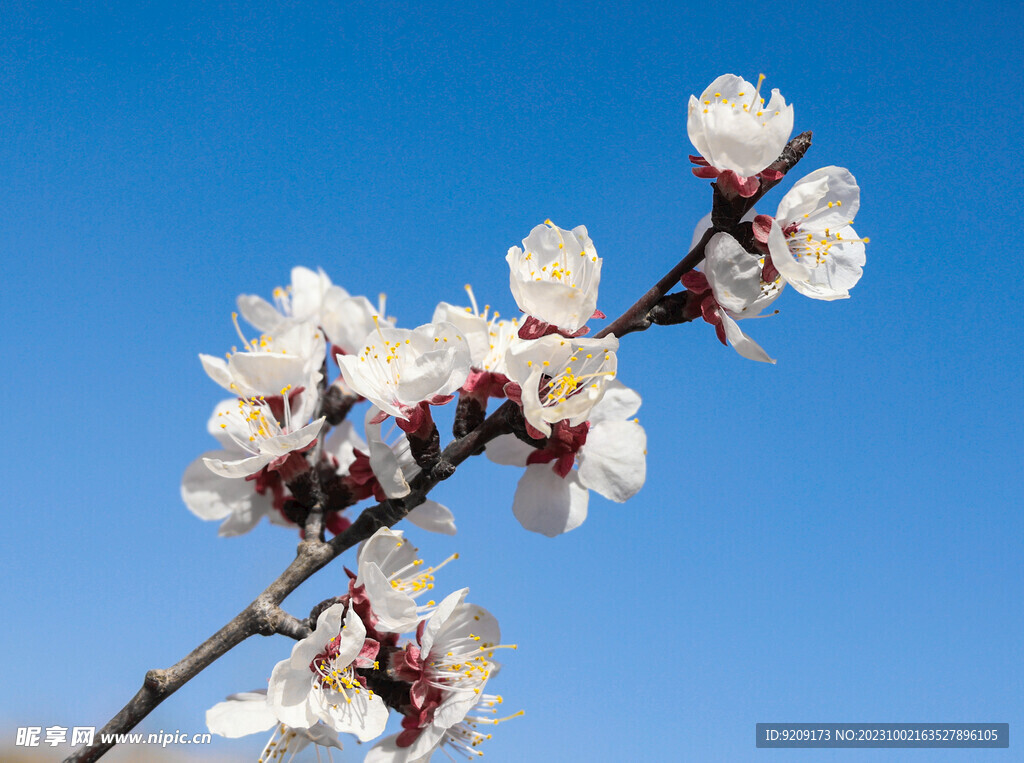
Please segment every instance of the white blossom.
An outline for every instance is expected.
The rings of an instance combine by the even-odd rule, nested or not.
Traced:
[[[585,442],[573,453],[574,443],[546,455],[511,435],[503,435],[488,443],[485,453],[491,461],[501,464],[527,467],[517,486],[513,502],[513,512],[525,529],[552,537],[576,528],[586,519],[590,489],[611,500],[624,503],[644,485],[646,473],[646,435],[635,415],[641,403],[640,395],[617,380],[609,382],[603,398],[593,407],[588,420]],[[573,455],[578,469],[570,469],[572,459]]]
[[[555,334],[534,340],[514,342],[506,355],[507,377],[521,386],[524,416],[529,424],[545,436],[551,433],[551,424],[567,418],[573,426],[586,421],[592,408],[601,398],[608,383],[615,377],[617,366],[616,353],[619,341],[613,336],[597,339],[571,339]]]
[[[468,345],[456,327],[449,323],[427,324],[411,330],[378,327],[363,339],[358,354],[339,356],[338,361],[345,381],[351,389],[369,400],[383,412],[401,418],[408,418],[410,408],[451,394],[459,388],[469,373],[470,358]]]
[[[816,299],[831,300],[849,297],[849,291],[860,279],[865,261],[865,238],[859,238],[851,226],[859,206],[859,188],[853,175],[845,168],[830,166],[815,171],[798,181],[782,199],[767,239],[771,260],[783,278],[803,295]]]
[[[385,297],[381,293],[377,307],[372,305],[366,297],[350,295],[346,290],[332,282],[322,269],[314,271],[304,267],[292,268],[290,286],[273,289],[273,304],[256,295],[240,295],[237,300],[239,311],[246,320],[262,332],[273,334],[289,329],[300,323],[312,328],[321,328],[334,348],[348,354],[356,352],[363,337],[375,327],[375,318],[381,326],[392,327],[392,321],[385,317]]]
[[[237,399],[237,410],[226,409],[216,414],[223,419],[220,425],[242,453],[242,457],[231,460],[215,457],[204,457],[203,461],[214,473],[226,478],[240,478],[255,474],[265,467],[283,463],[291,453],[304,451],[315,441],[325,421],[322,417],[302,427],[294,428],[291,421],[288,403],[283,405],[284,421],[278,421],[266,399],[253,397],[247,400]],[[283,396],[287,401],[287,390]]]
[[[416,678],[410,693],[414,713],[427,719],[424,724],[383,740],[364,759],[370,763],[409,763],[428,760],[434,751],[445,745],[467,757],[481,755],[476,747],[489,736],[476,731],[475,725],[499,723],[504,720],[493,717],[502,698],[483,693],[488,680],[499,668],[493,661],[494,650],[501,648],[516,648],[499,645],[500,631],[497,621],[486,609],[463,601],[469,589],[462,589],[446,597],[437,607],[418,634],[419,647],[408,647],[399,674],[404,678]],[[485,714],[468,716],[477,709]]]
[[[216,406],[207,424],[208,432],[220,442],[222,450],[205,452],[188,466],[182,478],[181,496],[188,509],[203,520],[223,520],[218,533],[222,537],[233,536],[248,532],[266,515],[273,523],[287,525],[286,520],[273,508],[274,495],[264,488],[260,492],[255,481],[227,478],[215,473],[206,465],[206,459],[224,462],[232,462],[250,457],[250,453],[235,441],[248,436],[248,429],[237,412],[237,399],[227,399]]]
[[[721,171],[731,171],[743,178],[753,176],[765,169],[778,158],[789,139],[794,123],[793,106],[787,104],[777,89],[772,90],[771,98],[766,105],[760,94],[760,86],[765,76],[760,76],[756,87],[744,79],[732,74],[725,74],[715,79],[699,97],[691,96],[688,105],[687,131],[690,139],[701,156],[714,168]]]
[[[289,659],[279,662],[273,670],[268,687],[268,704],[275,716],[283,723],[294,728],[309,728],[321,721],[334,731],[354,734],[362,741],[373,739],[383,732],[388,716],[388,709],[382,699],[366,687],[354,670],[356,664],[369,660],[371,665],[376,653],[375,647],[369,657],[364,646],[377,643],[366,639],[366,628],[354,610],[339,603],[328,608],[319,615],[315,630],[311,635],[295,644]]]
[[[591,318],[596,310],[602,260],[598,256],[585,226],[578,226],[570,231],[559,228],[548,219],[544,224],[536,226],[523,242],[523,249],[514,246],[509,249],[506,259],[510,268],[510,288],[519,308],[530,316],[569,332],[576,332]]]
[[[434,588],[434,573],[459,556],[454,554],[437,566],[424,566],[422,559],[417,558],[418,549],[405,539],[402,532],[382,527],[361,545],[358,553],[356,586],[363,586],[378,621],[374,626],[378,629],[398,633],[413,631],[434,607],[434,601],[418,607],[416,599]]]

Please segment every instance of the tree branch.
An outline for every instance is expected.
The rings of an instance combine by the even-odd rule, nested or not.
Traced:
[[[619,338],[632,332],[644,330],[652,324],[648,316],[649,312],[666,293],[678,283],[682,275],[691,270],[704,258],[704,248],[715,232],[713,228],[709,228],[696,246],[635,303],[618,318],[595,334],[595,339],[613,334]]]
[[[364,510],[346,530],[328,541],[321,538],[322,496],[317,501],[303,540],[299,543],[296,557],[284,572],[238,615],[174,666],[164,670],[149,670],[138,693],[97,733],[94,743],[72,754],[64,763],[83,763],[96,760],[115,745],[113,741],[103,741],[103,736],[127,733],[164,700],[204,669],[251,635],[279,633],[298,640],[309,634],[310,625],[280,610],[280,603],[302,583],[337,557],[381,528],[393,526],[423,501],[436,484],[452,475],[458,466],[469,457],[482,451],[487,442],[502,434],[513,432],[509,417],[521,414],[513,402],[507,400],[472,431],[449,444],[429,471],[423,471],[411,482],[411,493],[403,498],[384,501]],[[596,338],[614,334],[617,338],[651,326],[651,311],[676,283],[704,257],[704,248],[717,229],[714,224],[693,249],[621,316],[596,334]],[[732,220],[732,227],[777,181],[762,180],[760,190],[749,199],[725,199],[715,186],[716,207],[727,204],[728,208],[715,210]],[[793,139],[770,169],[785,173],[797,163],[811,144],[808,131]],[[322,407],[333,425],[341,422],[358,397],[336,394]],[[314,489],[321,494],[317,480]]]
[[[613,334],[619,338],[630,333],[647,329],[652,323],[649,313],[661,299],[678,283],[680,278],[695,267],[704,257],[704,250],[711,237],[717,232],[724,231],[731,233],[742,217],[799,162],[811,145],[812,132],[806,131],[792,139],[787,145],[778,159],[766,169],[781,173],[780,177],[773,180],[761,178],[759,190],[751,197],[726,197],[719,190],[717,184],[713,183],[714,195],[713,223],[693,249],[635,303],[618,318],[595,334],[595,339]]]

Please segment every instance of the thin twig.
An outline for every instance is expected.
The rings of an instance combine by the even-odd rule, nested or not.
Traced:
[[[647,329],[652,323],[648,315],[651,309],[678,283],[680,278],[699,264],[704,257],[704,250],[714,233],[731,228],[772,188],[781,181],[781,177],[771,180],[762,178],[758,192],[747,198],[739,197],[725,199],[714,184],[716,206],[722,204],[729,208],[721,215],[725,228],[714,224],[704,234],[700,241],[667,273],[657,283],[618,318],[595,334],[595,339],[613,334],[619,338],[630,333]],[[809,130],[790,140],[779,158],[767,168],[784,175],[798,163],[810,146],[812,135]]]
[[[715,232],[712,228],[709,228],[696,246],[648,291],[618,318],[595,334],[595,339],[613,334],[619,338],[627,334],[648,328],[651,324],[647,314],[665,294],[678,283],[682,275],[691,270],[704,258],[704,248]]]

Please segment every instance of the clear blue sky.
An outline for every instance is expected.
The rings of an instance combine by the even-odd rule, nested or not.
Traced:
[[[648,485],[625,506],[592,495],[586,525],[554,541],[521,531],[509,508],[518,470],[474,461],[435,494],[457,513],[456,539],[415,536],[428,560],[462,552],[438,582],[491,609],[519,649],[496,680],[509,705],[527,716],[499,727],[486,750],[490,761],[751,760],[968,760],[962,751],[755,751],[754,723],[764,721],[1009,721],[1013,749],[985,753],[984,760],[1019,760],[1024,718],[1021,459],[1022,395],[1021,243],[1022,11],[1013,3],[734,3],[574,3],[343,5],[202,3],[7,6],[0,22],[0,259],[4,282],[0,377],[7,400],[2,465],[5,513],[0,745],[12,743],[16,725],[102,725],[135,691],[146,669],[171,665],[248,602],[288,563],[296,538],[278,527],[227,540],[185,510],[177,494],[182,469],[211,444],[204,423],[221,391],[201,372],[197,352],[222,353],[234,340],[229,316],[238,292],[268,294],[298,264],[320,266],[352,293],[388,292],[390,311],[407,327],[427,321],[437,300],[460,301],[468,281],[480,299],[512,313],[504,253],[542,219],[587,227],[605,264],[599,307],[614,317],[682,255],[711,194],[689,171],[685,102],[720,73],[759,74],[795,104],[796,130],[813,129],[814,145],[797,174],[835,163],[852,169],[863,190],[857,232],[871,237],[865,274],[849,301],[825,305],[785,293],[778,318],[743,324],[779,365],[753,364],[718,344],[708,324],[656,329],[623,341],[619,378],[641,392],[649,442]],[[247,642],[155,711],[142,728],[199,731],[205,709],[228,693],[260,686],[291,645],[280,637]],[[285,603],[296,614],[345,587],[340,567],[319,574]],[[213,749],[251,752],[256,742]],[[772,213],[781,192],[761,204]]]

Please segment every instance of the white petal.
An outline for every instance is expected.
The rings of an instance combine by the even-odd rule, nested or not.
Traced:
[[[463,602],[469,591],[468,587],[453,592],[443,599],[438,605],[427,621],[422,634],[419,639],[422,654],[429,654],[438,635],[443,628],[446,622]]]
[[[760,362],[777,363],[763,349],[740,329],[736,321],[723,310],[719,309],[718,313],[722,320],[726,336],[731,346],[743,357]]]
[[[713,149],[706,131],[706,122],[710,113],[710,106],[716,102],[716,94],[731,100],[736,98],[739,92],[754,93],[754,86],[742,78],[732,74],[723,74],[711,82],[699,98],[691,95],[688,104],[687,130],[688,136],[700,155],[709,160],[713,166],[719,166],[713,162]],[[711,105],[704,103],[711,100]],[[709,109],[706,113],[705,108]]]
[[[391,449],[394,453],[402,470],[404,476],[407,482],[411,480],[420,473],[421,467],[415,462],[407,436],[404,432],[400,431],[391,444]]]
[[[379,695],[367,696],[367,691],[364,689],[354,696],[351,703],[344,701],[339,693],[339,701],[323,709],[322,717],[325,723],[339,733],[352,733],[363,743],[375,739],[384,732],[390,714],[387,706]]]
[[[634,417],[642,402],[640,395],[617,379],[614,379],[608,383],[603,397],[592,409],[589,420],[592,426],[607,421],[621,421]]]
[[[762,268],[756,256],[746,251],[733,237],[726,233],[717,233],[710,240],[705,251],[704,273],[712,289],[716,301],[724,308],[734,313],[741,313],[761,296],[761,274]]]
[[[338,738],[338,733],[328,728],[322,724],[317,724],[306,730],[296,732],[301,735],[308,737],[309,741],[322,747],[333,747],[339,749],[344,749]]]
[[[448,395],[460,388],[469,374],[471,359],[469,345],[459,329],[451,323],[442,321],[421,326],[412,332],[412,344],[418,351],[412,362],[403,361],[399,397],[410,404],[429,399],[432,395]]]
[[[238,391],[232,385],[233,381],[226,361],[222,358],[217,357],[205,354],[198,354],[204,370],[212,380],[225,389],[234,392]]]
[[[464,342],[465,372],[455,387],[451,388],[452,371],[459,362],[460,353],[453,347],[440,349],[422,354],[408,360],[402,366],[402,377],[397,388],[397,395],[404,404],[413,405],[437,395],[449,394],[459,387],[469,373],[468,347]]]
[[[691,251],[694,249],[703,237],[706,231],[712,227],[711,214],[709,211],[706,215],[699,220],[695,227],[690,246]]]
[[[838,229],[852,223],[859,208],[859,187],[853,175],[845,167],[829,166],[817,170],[800,179],[780,201],[776,217],[783,229],[792,223],[802,226],[812,226],[816,229]]]
[[[320,720],[309,705],[312,675],[307,665],[303,670],[292,667],[287,659],[275,664],[268,686],[268,704],[274,714],[282,723],[295,728],[308,728]]]
[[[263,453],[238,460],[227,461],[212,457],[203,457],[203,461],[212,472],[222,477],[234,479],[244,478],[259,471],[273,460],[274,456]]]
[[[526,466],[527,458],[536,449],[511,434],[505,434],[497,437],[486,445],[485,454],[489,460],[497,464],[522,467]]]
[[[267,703],[265,693],[250,692],[233,696],[226,701],[218,703],[206,711],[205,717],[207,726],[212,733],[229,738],[236,738],[268,730],[279,722]]]
[[[303,449],[316,439],[325,421],[324,416],[295,431],[269,438],[259,443],[261,453],[269,453],[275,457],[282,456],[294,451]]]
[[[264,516],[268,516],[272,523],[284,526],[289,526],[280,513],[273,509],[270,497],[266,495],[262,496],[253,492],[254,497],[251,505],[237,509],[222,522],[218,529],[218,537],[233,537],[244,534],[252,530]]]
[[[587,489],[581,486],[575,471],[571,471],[564,479],[556,474],[549,464],[535,464],[528,466],[517,487],[513,504],[513,512],[525,529],[553,537],[578,527],[586,518],[589,495]]]
[[[233,380],[247,390],[264,395],[280,395],[282,389],[288,386],[295,388],[303,386],[307,378],[304,359],[296,355],[271,352],[240,352],[232,354],[228,362],[228,368]]]
[[[622,503],[634,495],[644,484],[646,473],[646,436],[642,427],[634,421],[606,421],[590,430],[585,444],[578,454],[580,483],[588,489],[595,490],[608,499]]]
[[[300,672],[309,673],[309,664],[323,649],[327,642],[342,631],[343,618],[346,613],[345,604],[338,603],[330,606],[318,615],[316,626],[312,634],[294,645],[288,661],[292,668]],[[356,627],[356,631],[362,630],[362,637],[357,632],[353,636],[361,641],[365,637],[365,628],[360,621]],[[358,652],[358,648],[353,655],[348,656],[350,662]],[[348,626],[348,621],[344,619],[344,624]]]
[[[418,622],[415,601],[407,594],[394,589],[389,580],[375,563],[360,564],[359,582],[366,587],[366,594],[379,621],[377,626],[379,630],[399,633],[414,630]]]
[[[221,520],[237,510],[250,506],[256,493],[251,483],[223,477],[212,472],[205,462],[205,458],[220,459],[231,457],[224,451],[210,451],[203,454],[188,466],[182,478],[181,497],[190,511],[200,518],[206,520]]]
[[[369,538],[360,545],[357,555],[357,565],[360,570],[367,564],[376,565],[387,576],[394,574],[411,564],[415,561],[418,550],[414,545],[404,538],[404,532],[386,527],[381,527]],[[362,584],[362,578],[357,576],[356,582],[357,586]]]
[[[456,528],[452,511],[443,505],[428,499],[411,511],[406,517],[412,524],[426,531],[449,535],[456,535]]]
[[[236,300],[239,312],[247,322],[263,333],[274,332],[287,319],[275,307],[259,296],[253,295],[240,295]]]
[[[768,238],[768,247],[773,264],[785,280],[799,290],[798,283],[804,283],[808,281],[810,276],[810,269],[795,258],[790,251],[781,227],[776,220],[771,226]]]
[[[390,447],[384,442],[381,436],[381,423],[374,424],[370,422],[378,413],[377,408],[371,407],[366,412],[364,427],[368,443],[370,466],[381,487],[388,498],[400,498],[409,494],[411,489],[404,476],[403,471],[397,457]]]
[[[335,660],[338,665],[347,665],[356,659],[362,649],[366,636],[365,626],[360,617],[353,608],[349,608],[344,617],[344,623],[340,630],[340,642]],[[322,614],[318,619],[317,627],[320,628],[321,619],[325,624],[325,629],[329,634],[333,629],[332,620]]]
[[[363,763],[420,763],[409,758],[409,747],[398,747],[397,742],[398,734],[396,734],[385,738],[376,744],[366,755]]]
[[[537,369],[528,377],[522,386],[522,395],[521,400],[525,420],[545,436],[549,436],[552,430],[549,424],[545,419],[545,411],[539,396],[539,387],[542,376],[542,369]]]
[[[296,320],[318,322],[324,295],[331,286],[331,282],[322,269],[315,272],[302,266],[296,266],[291,273],[291,305],[292,315]]]

